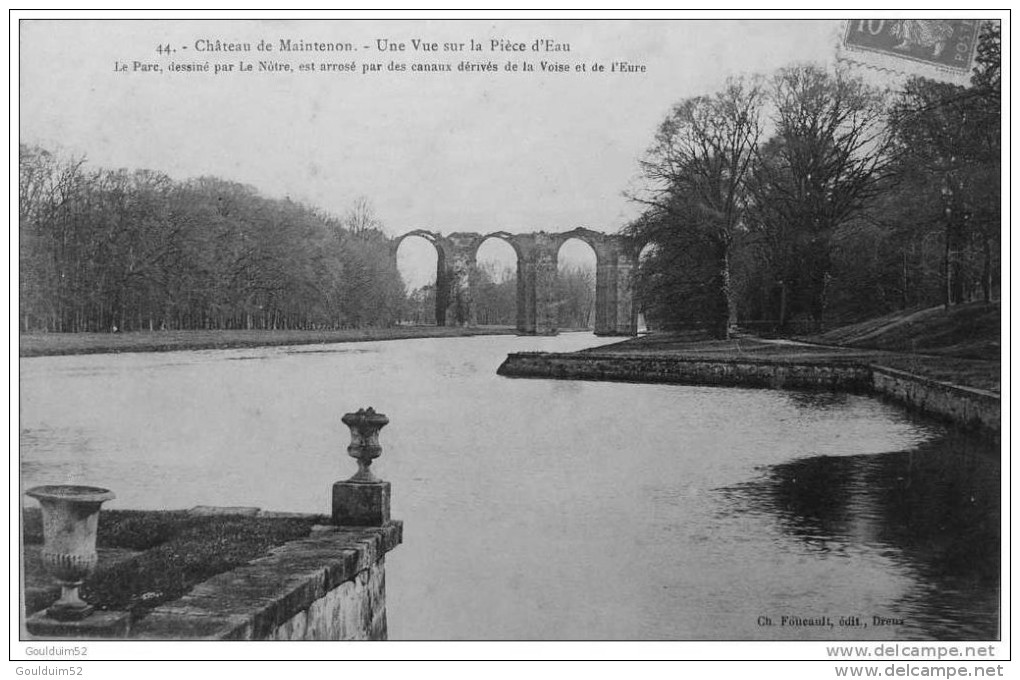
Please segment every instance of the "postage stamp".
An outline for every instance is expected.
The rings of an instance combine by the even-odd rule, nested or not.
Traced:
[[[971,19],[853,19],[847,21],[842,47],[855,55],[843,55],[871,66],[906,73],[918,73],[919,69],[933,69],[949,76],[967,76],[971,71],[976,50],[980,21]]]

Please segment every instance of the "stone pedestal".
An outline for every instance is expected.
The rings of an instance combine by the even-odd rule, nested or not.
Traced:
[[[44,611],[39,611],[25,619],[28,633],[37,638],[45,638],[66,639],[71,638],[94,639],[115,639],[124,638],[129,635],[131,624],[131,617],[128,612],[112,611],[95,611],[85,618],[74,621],[59,620],[51,617]]]
[[[332,522],[338,526],[382,526],[390,522],[390,482],[363,483],[348,481],[337,481],[332,488]]]

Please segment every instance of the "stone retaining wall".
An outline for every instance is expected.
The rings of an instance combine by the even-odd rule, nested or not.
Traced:
[[[969,429],[982,430],[995,435],[1000,435],[1001,402],[999,395],[988,391],[965,387],[933,380],[895,369],[872,365],[872,385],[875,392],[918,411],[944,419]]]
[[[536,377],[566,379],[608,380],[653,383],[699,384],[774,388],[823,389],[878,394],[908,407],[970,429],[996,436],[1000,434],[1000,397],[996,393],[944,383],[886,367],[849,363],[842,364],[798,363],[757,360],[703,360],[669,355],[641,354],[580,353],[574,354],[528,352],[510,354],[497,371],[499,375],[514,377]]]
[[[861,364],[818,364],[740,360],[703,360],[677,357],[669,355],[568,354],[528,352],[510,354],[497,371],[499,375],[514,377],[536,377],[716,385],[781,388],[835,389],[849,391],[867,391],[870,387],[870,369]]]
[[[277,627],[266,639],[278,640],[387,640],[387,625],[385,601],[385,578],[384,559],[380,561],[356,575],[354,579],[344,582]]]
[[[307,538],[290,542],[275,549],[267,556],[203,582],[178,600],[159,606],[132,627],[128,638],[158,640],[384,640],[387,635],[385,599],[384,556],[402,541],[402,522],[393,521],[379,528],[322,527]]]

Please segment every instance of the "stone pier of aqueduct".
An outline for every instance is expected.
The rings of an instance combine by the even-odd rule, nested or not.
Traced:
[[[476,320],[472,291],[477,287],[476,251],[487,238],[496,238],[511,244],[517,256],[517,330],[523,334],[549,335],[557,333],[557,310],[559,302],[556,298],[557,259],[560,246],[568,239],[575,238],[590,245],[596,254],[596,284],[595,331],[596,335],[635,335],[637,328],[637,311],[634,304],[631,282],[633,270],[637,263],[637,251],[632,240],[622,235],[609,235],[581,227],[567,232],[557,233],[542,232],[515,234],[500,232],[484,234],[461,232],[444,235],[426,230],[413,230],[393,240],[393,254],[405,238],[416,236],[428,240],[437,249],[436,324],[459,323],[474,325]]]

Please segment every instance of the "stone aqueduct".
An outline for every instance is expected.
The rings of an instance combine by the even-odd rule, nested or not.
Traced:
[[[430,241],[437,250],[436,321],[441,326],[450,321],[471,325],[476,323],[472,292],[477,286],[476,258],[478,249],[485,240],[492,238],[503,240],[513,247],[517,257],[517,331],[523,334],[548,335],[557,333],[557,302],[555,294],[559,247],[569,239],[578,239],[590,245],[596,256],[595,334],[600,335],[635,335],[637,331],[637,310],[634,304],[631,281],[639,250],[630,238],[620,235],[610,235],[584,228],[578,228],[559,233],[542,232],[515,234],[500,231],[486,234],[459,232],[445,235],[425,230],[412,230],[398,237],[392,243],[394,258],[401,241],[415,235]]]

